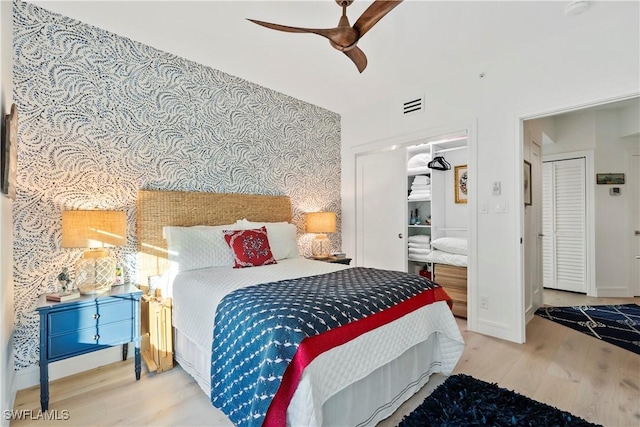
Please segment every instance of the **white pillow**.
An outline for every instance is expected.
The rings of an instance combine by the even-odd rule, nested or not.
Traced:
[[[444,237],[433,240],[431,243],[432,248],[433,248],[446,252],[455,254],[466,255],[468,254],[467,244],[467,240],[464,238]]]
[[[271,250],[273,255],[276,260],[295,258],[299,257],[299,250],[297,242],[297,233],[296,226],[287,222],[252,222],[244,219],[237,221],[236,225],[242,225],[242,229],[253,229],[265,226],[267,230],[267,234]]]
[[[414,155],[408,160],[407,165],[408,168],[412,168],[427,167],[431,159],[431,156],[427,153],[419,153]]]
[[[168,226],[164,227],[164,233],[167,241],[169,253],[169,261],[177,267],[177,271],[185,271],[203,268],[234,265],[233,255],[223,236],[223,230],[236,230],[242,228],[235,224],[217,226],[194,226],[190,227]]]

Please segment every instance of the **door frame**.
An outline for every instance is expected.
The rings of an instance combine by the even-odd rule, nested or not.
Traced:
[[[370,141],[352,146],[350,152],[353,157],[353,192],[352,207],[355,219],[354,228],[355,232],[354,239],[354,247],[357,256],[358,233],[362,233],[356,212],[357,186],[357,157],[378,152],[399,149],[405,149],[410,146],[424,143],[459,134],[466,131],[467,137],[468,161],[468,192],[469,220],[467,229],[468,249],[467,284],[477,284],[477,241],[478,219],[475,213],[477,209],[478,189],[476,167],[478,155],[477,150],[477,118],[430,128],[426,128],[406,134]],[[476,285],[469,285],[467,289],[468,312],[467,329],[471,331],[477,331],[478,318],[477,295]]]
[[[542,156],[542,162],[569,160],[579,158],[585,158],[585,226],[586,230],[585,249],[586,249],[585,260],[587,266],[586,271],[586,290],[587,296],[596,297],[595,274],[596,273],[595,246],[595,180],[587,178],[595,176],[595,163],[593,150],[586,150],[545,155],[543,149]]]
[[[522,177],[524,173],[524,122],[528,120],[537,119],[619,101],[637,98],[640,94],[636,89],[631,92],[627,91],[606,95],[595,95],[589,99],[584,98],[580,101],[571,101],[550,107],[547,103],[543,102],[539,109],[530,108],[526,111],[520,110],[513,115],[514,125],[514,139],[518,147],[514,167],[514,176]],[[516,258],[515,275],[516,283],[520,283],[516,295],[519,306],[520,315],[517,319],[518,323],[514,328],[516,336],[521,338],[520,342],[526,342],[526,317],[525,294],[525,251],[523,242],[525,225],[524,202],[524,188],[520,184],[517,191],[518,199],[514,213],[518,219],[518,225],[519,229],[517,234],[520,238],[514,249],[519,252],[520,256]]]

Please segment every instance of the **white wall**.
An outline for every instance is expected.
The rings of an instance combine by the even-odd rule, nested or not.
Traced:
[[[0,334],[0,417],[2,426],[9,425],[9,421],[4,418],[4,411],[12,409],[16,390],[13,350],[14,305],[13,290],[13,263],[12,248],[13,244],[12,225],[12,201],[3,195],[0,196]],[[8,112],[12,102],[12,66],[13,62],[12,49],[12,1],[0,1],[0,111],[2,119]]]
[[[486,64],[477,70],[486,72],[484,79],[467,70],[452,70],[446,81],[422,81],[415,84],[415,93],[424,93],[427,106],[425,114],[404,119],[397,111],[402,97],[371,105],[368,109],[343,115],[343,249],[352,255],[355,250],[354,175],[354,153],[368,146],[390,144],[408,134],[427,134],[439,127],[460,123],[477,123],[476,140],[470,139],[470,187],[469,206],[471,215],[470,246],[474,259],[469,268],[470,285],[477,288],[475,299],[468,302],[478,309],[471,309],[468,325],[472,330],[515,341],[524,340],[523,277],[520,239],[523,234],[521,218],[523,207],[521,184],[522,164],[520,118],[526,118],[639,93],[640,57],[640,34],[638,13],[629,13],[628,2],[619,12],[603,16],[599,26],[569,31],[559,37],[522,48],[519,52],[508,58]],[[485,215],[478,212],[477,206],[498,200],[491,193],[491,183],[496,180],[502,181],[502,199],[508,203],[508,214],[499,214],[490,209]],[[489,309],[479,309],[478,295],[488,296]],[[398,95],[407,94],[406,86]]]
[[[628,158],[631,151],[640,152],[640,138],[638,134],[640,120],[637,103],[626,108],[594,110],[558,116],[554,119],[556,136],[556,144],[542,148],[545,155],[593,150],[595,173],[626,173],[627,184],[616,186],[621,188],[621,196],[611,196],[608,191],[614,185],[595,185],[594,197],[595,249],[594,253],[595,273],[595,296],[608,297],[626,297],[633,296],[632,269],[635,260],[627,245],[633,233],[631,222],[631,197],[628,180],[630,176]],[[586,177],[595,181],[595,175]]]
[[[620,137],[632,136],[633,135],[637,136],[640,132],[640,103],[637,102],[619,112],[618,122],[619,132]]]
[[[596,288],[598,296],[619,296],[623,297],[632,296],[636,285],[631,283],[632,278],[631,269],[634,262],[634,253],[630,253],[628,243],[633,235],[630,218],[632,197],[628,180],[631,175],[631,171],[627,170],[629,150],[633,149],[640,150],[640,139],[637,135],[624,138],[619,137],[620,131],[617,110],[607,110],[598,113],[596,117],[595,173],[625,173],[626,185],[615,185],[621,189],[621,196],[611,196],[609,190],[614,185],[596,185],[595,192],[595,215],[596,233],[595,237],[596,273]]]
[[[446,236],[453,237],[467,237],[467,233],[458,231],[453,231],[441,230],[441,228],[446,228],[467,229],[469,221],[469,209],[468,204],[459,203],[455,203],[455,166],[468,165],[468,148],[454,150],[441,153],[441,154],[451,166],[451,170],[441,171],[432,170],[431,176],[432,181],[433,201],[432,205],[433,225],[432,235],[433,239]]]
[[[596,111],[589,110],[583,113],[577,114],[558,116],[554,119],[556,136],[554,140],[556,144],[546,145],[543,148],[543,154],[546,155],[587,150],[595,150],[596,146]]]

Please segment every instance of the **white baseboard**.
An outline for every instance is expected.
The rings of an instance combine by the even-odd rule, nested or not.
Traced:
[[[535,311],[531,308],[525,312],[525,324],[528,324],[533,318],[535,314]]]
[[[122,346],[119,345],[102,350],[74,357],[49,364],[49,381],[51,381],[88,370],[120,361],[122,360]],[[32,365],[17,372],[17,390],[21,390],[30,387],[40,385],[40,373],[38,365]],[[128,358],[133,357],[134,349],[132,344],[129,344]]]
[[[478,319],[475,328],[472,332],[476,332],[509,341],[518,342],[514,340],[513,331],[510,330],[509,325],[485,319]]]
[[[597,297],[612,298],[630,298],[634,296],[629,294],[629,289],[625,287],[618,287],[616,288],[597,288],[596,291]]]

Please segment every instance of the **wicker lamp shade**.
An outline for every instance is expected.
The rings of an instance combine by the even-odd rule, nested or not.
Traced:
[[[315,212],[306,214],[306,231],[309,233],[317,233],[316,237],[312,242],[312,254],[315,259],[325,259],[330,257],[331,253],[331,243],[325,233],[331,233],[336,231],[336,214],[333,212]]]
[[[126,244],[126,217],[125,212],[117,211],[101,211],[97,210],[87,211],[77,210],[79,211],[64,211],[62,215],[62,247],[71,248],[91,248],[83,253],[83,257],[76,262],[75,283],[81,294],[94,294],[108,291],[115,282],[116,268],[116,261],[109,253],[105,246],[120,246]]]
[[[63,211],[62,216],[62,247],[71,248],[94,248],[108,246],[120,246],[126,244],[126,217],[125,212],[119,211],[78,210],[74,211]]]

